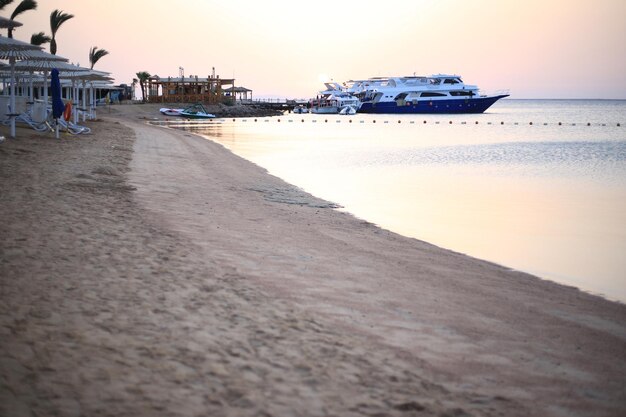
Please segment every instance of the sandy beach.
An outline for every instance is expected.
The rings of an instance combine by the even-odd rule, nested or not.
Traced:
[[[6,139],[0,149],[0,416],[623,416],[626,412],[626,306],[568,287],[389,232],[334,208],[333,204],[310,195],[210,141],[186,132],[151,126],[145,121],[158,116],[157,105],[122,105],[99,113],[99,120],[88,123],[94,133],[83,137],[63,135],[60,139],[18,128],[17,139]]]

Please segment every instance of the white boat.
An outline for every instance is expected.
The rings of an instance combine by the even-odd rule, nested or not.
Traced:
[[[190,119],[208,119],[215,118],[216,116],[207,112],[203,105],[198,103],[185,108],[179,115],[182,117]]]
[[[339,111],[339,114],[344,115],[353,115],[357,113],[356,109],[353,107],[349,105],[344,107]]]
[[[321,92],[316,98],[311,100],[310,105],[310,112],[316,114],[337,114],[345,108],[350,108],[354,110],[354,112],[358,111],[360,104],[359,99],[352,94],[346,91],[342,86],[337,83],[325,83],[327,89]],[[344,111],[352,111],[347,109]]]
[[[344,91],[359,98],[361,104],[358,110],[363,113],[400,113],[404,114],[425,113],[482,113],[498,100],[508,96],[508,92],[502,92],[491,95],[481,94],[477,86],[465,84],[459,75],[450,75],[440,74],[429,76],[417,76],[374,78],[347,82]]]
[[[160,111],[163,115],[170,116],[180,116],[180,114],[184,109],[165,108],[161,108]]]
[[[161,108],[160,111],[163,114],[169,116],[177,116],[186,118],[191,119],[208,119],[217,117],[213,114],[208,113],[201,103],[197,103],[187,107],[183,109],[165,108]]]

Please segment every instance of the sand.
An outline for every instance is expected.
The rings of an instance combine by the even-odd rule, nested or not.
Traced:
[[[99,121],[88,122],[94,133],[84,137],[62,136],[61,140],[18,128],[18,140],[8,139],[0,145],[0,416],[618,416],[626,414],[626,306],[561,285],[382,230],[288,184],[212,142],[189,133],[146,125],[146,118],[159,117],[154,106],[128,105],[101,112]]]

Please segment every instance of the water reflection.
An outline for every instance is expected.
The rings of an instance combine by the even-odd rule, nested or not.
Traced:
[[[399,233],[568,284],[626,302],[626,167],[626,130],[619,118],[626,115],[624,102],[531,102],[511,103],[489,114],[468,116],[399,116],[359,115],[350,119],[337,116],[287,115],[281,118],[228,121],[202,132],[231,150],[319,197],[338,203],[357,216]],[[531,117],[538,121],[531,125],[527,122]]]

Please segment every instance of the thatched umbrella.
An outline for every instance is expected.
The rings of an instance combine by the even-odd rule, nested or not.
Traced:
[[[14,28],[19,27],[23,25],[22,23],[0,16],[0,28]]]
[[[5,37],[0,37],[0,59],[8,59],[11,67],[11,76],[10,111],[9,116],[11,120],[11,129],[10,133],[12,137],[15,137],[15,118],[17,115],[15,112],[15,64],[17,60],[27,59],[30,55],[30,51],[36,50],[40,50],[41,48],[28,43]]]
[[[71,79],[73,84],[77,81],[82,82],[83,94],[83,106],[86,111],[87,109],[87,82],[90,82],[89,91],[89,110],[90,114],[93,114],[94,100],[93,81],[111,81],[110,73],[106,72],[89,69],[85,71],[69,72],[62,73],[61,77]],[[77,123],[77,116],[75,113],[75,123]]]
[[[28,71],[32,73],[34,71],[42,71],[44,75],[44,103],[48,103],[48,84],[47,79],[49,71],[54,68],[60,68],[58,67],[69,60],[66,58],[48,53],[44,51],[37,50],[29,51],[29,58],[28,58],[16,63],[15,68],[19,71]],[[31,93],[30,100],[33,101],[32,90],[32,76],[31,79],[30,89]]]

